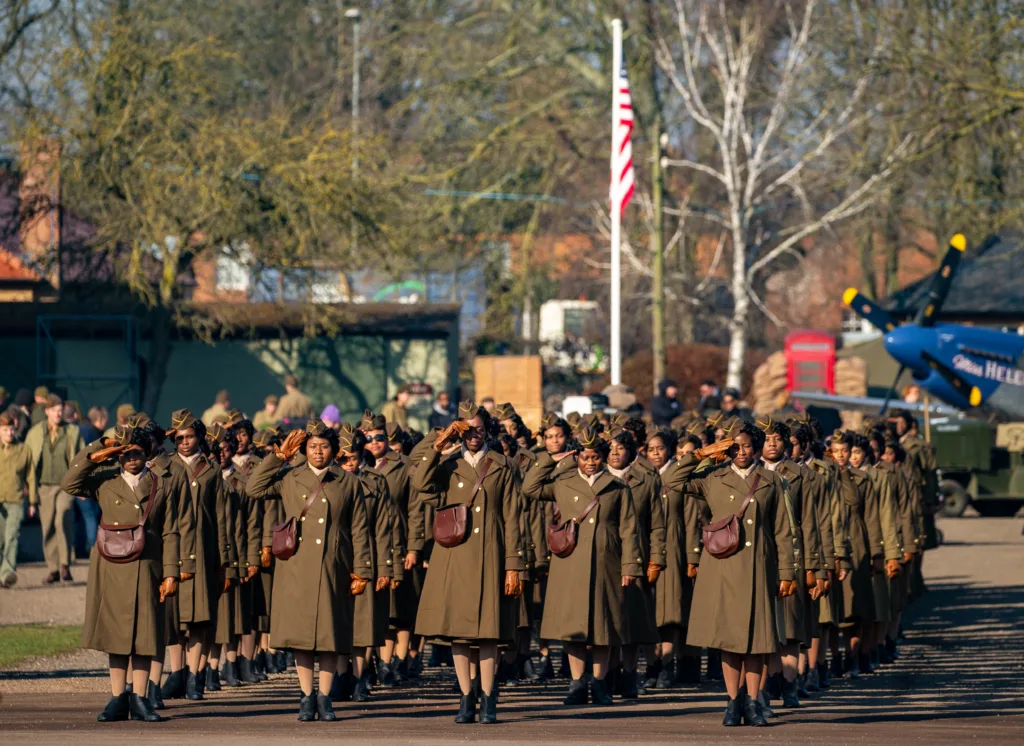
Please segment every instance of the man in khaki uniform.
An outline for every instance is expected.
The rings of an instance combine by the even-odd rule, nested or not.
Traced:
[[[280,400],[276,412],[276,416],[279,421],[287,419],[292,420],[304,420],[313,418],[314,414],[311,399],[299,390],[297,378],[293,375],[288,375],[285,379],[286,394]]]
[[[398,425],[404,430],[408,430],[408,414],[406,408],[411,396],[408,386],[403,384],[398,390],[394,399],[384,404],[381,413],[385,418],[388,423],[393,423]]]
[[[203,412],[201,420],[208,428],[216,421],[226,422],[228,418],[228,411],[230,408],[230,396],[228,390],[222,390],[217,393],[214,404]]]
[[[43,386],[38,386],[34,392],[34,402],[31,409],[31,425],[37,424],[45,419],[45,411],[47,399],[50,393],[47,387]]]
[[[114,437],[117,425],[124,426],[129,426],[131,420],[135,417],[137,413],[133,405],[129,403],[123,403],[117,407],[115,415],[116,419],[114,424],[103,431],[103,437]]]
[[[18,580],[15,572],[20,528],[23,514],[23,497],[32,461],[27,447],[15,441],[15,420],[7,414],[0,414],[0,587],[7,588],[12,587]]]
[[[253,425],[256,430],[260,430],[272,427],[278,422],[278,418],[277,411],[279,403],[279,398],[275,395],[268,395],[264,401],[264,408],[255,414],[253,421]]]
[[[31,453],[32,465],[29,475],[29,515],[33,516],[39,511],[42,529],[45,558],[49,572],[45,582],[51,584],[62,580],[68,582],[73,580],[70,572],[71,554],[71,543],[73,536],[73,497],[61,489],[60,484],[74,457],[84,446],[78,425],[63,423],[63,402],[59,396],[52,394],[47,398],[44,421],[38,423],[29,430],[25,443]]]

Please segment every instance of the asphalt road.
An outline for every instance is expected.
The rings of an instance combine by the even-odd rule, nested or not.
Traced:
[[[176,743],[212,736],[217,744],[251,743],[262,738],[306,742],[350,740],[373,743],[436,743],[484,739],[493,744],[536,742],[629,743],[710,743],[724,741],[772,741],[784,743],[873,744],[948,743],[972,740],[988,743],[1024,743],[1024,538],[1020,519],[962,518],[942,521],[946,544],[926,557],[925,572],[931,592],[912,610],[900,661],[858,682],[844,682],[795,711],[784,711],[769,729],[721,727],[724,694],[720,684],[709,683],[603,708],[563,708],[564,683],[504,690],[499,701],[499,725],[457,726],[452,722],[458,698],[449,692],[454,675],[446,669],[431,672],[419,686],[375,693],[371,703],[338,705],[339,723],[296,723],[298,690],[293,675],[281,675],[264,684],[212,695],[204,703],[170,703],[166,723],[149,725],[133,723],[97,724],[94,717],[107,700],[105,673],[93,653],[25,663],[19,670],[0,672],[0,731],[4,743],[135,743],[141,736],[149,743]],[[18,597],[3,593],[0,624],[26,615],[6,605]],[[32,589],[29,583],[19,593],[66,594],[71,601],[79,589]]]

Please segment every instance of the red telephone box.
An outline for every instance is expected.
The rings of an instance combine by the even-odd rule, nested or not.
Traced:
[[[835,394],[835,368],[836,358],[834,337],[826,333],[812,330],[798,330],[787,335],[785,339],[785,352],[787,363],[787,382],[789,391],[797,391]]]

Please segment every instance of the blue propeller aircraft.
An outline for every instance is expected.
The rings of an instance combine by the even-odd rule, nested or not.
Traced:
[[[844,293],[843,302],[883,333],[885,349],[900,365],[896,378],[881,407],[882,414],[887,409],[898,381],[905,370],[910,370],[915,381],[932,395],[961,410],[979,407],[1005,421],[1024,421],[1024,335],[979,327],[935,322],[954,280],[958,266],[967,246],[966,238],[959,233],[950,240],[950,246],[934,279],[927,299],[910,324],[898,325],[890,314],[852,288]]]

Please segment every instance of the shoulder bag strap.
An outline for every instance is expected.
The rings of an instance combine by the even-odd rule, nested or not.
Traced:
[[[471,508],[475,502],[476,496],[480,489],[484,480],[488,473],[493,462],[491,457],[487,456],[484,461],[483,468],[478,477],[474,485],[471,497],[467,504],[467,508]]]
[[[322,479],[317,487],[305,502],[299,516],[299,522],[304,518],[314,502],[316,498],[324,488],[326,482]]]
[[[753,499],[753,496],[759,486],[761,479],[761,474],[755,474],[755,478],[744,501],[736,515],[738,519],[742,517],[745,511]]]
[[[150,468],[151,486],[149,497],[140,522],[138,526],[144,527],[147,521],[156,499],[156,494],[158,487],[158,477]]]
[[[596,508],[599,503],[599,497],[595,495],[595,496],[586,507],[582,514],[578,517],[580,518],[573,519],[577,524],[581,524],[590,513]]]

